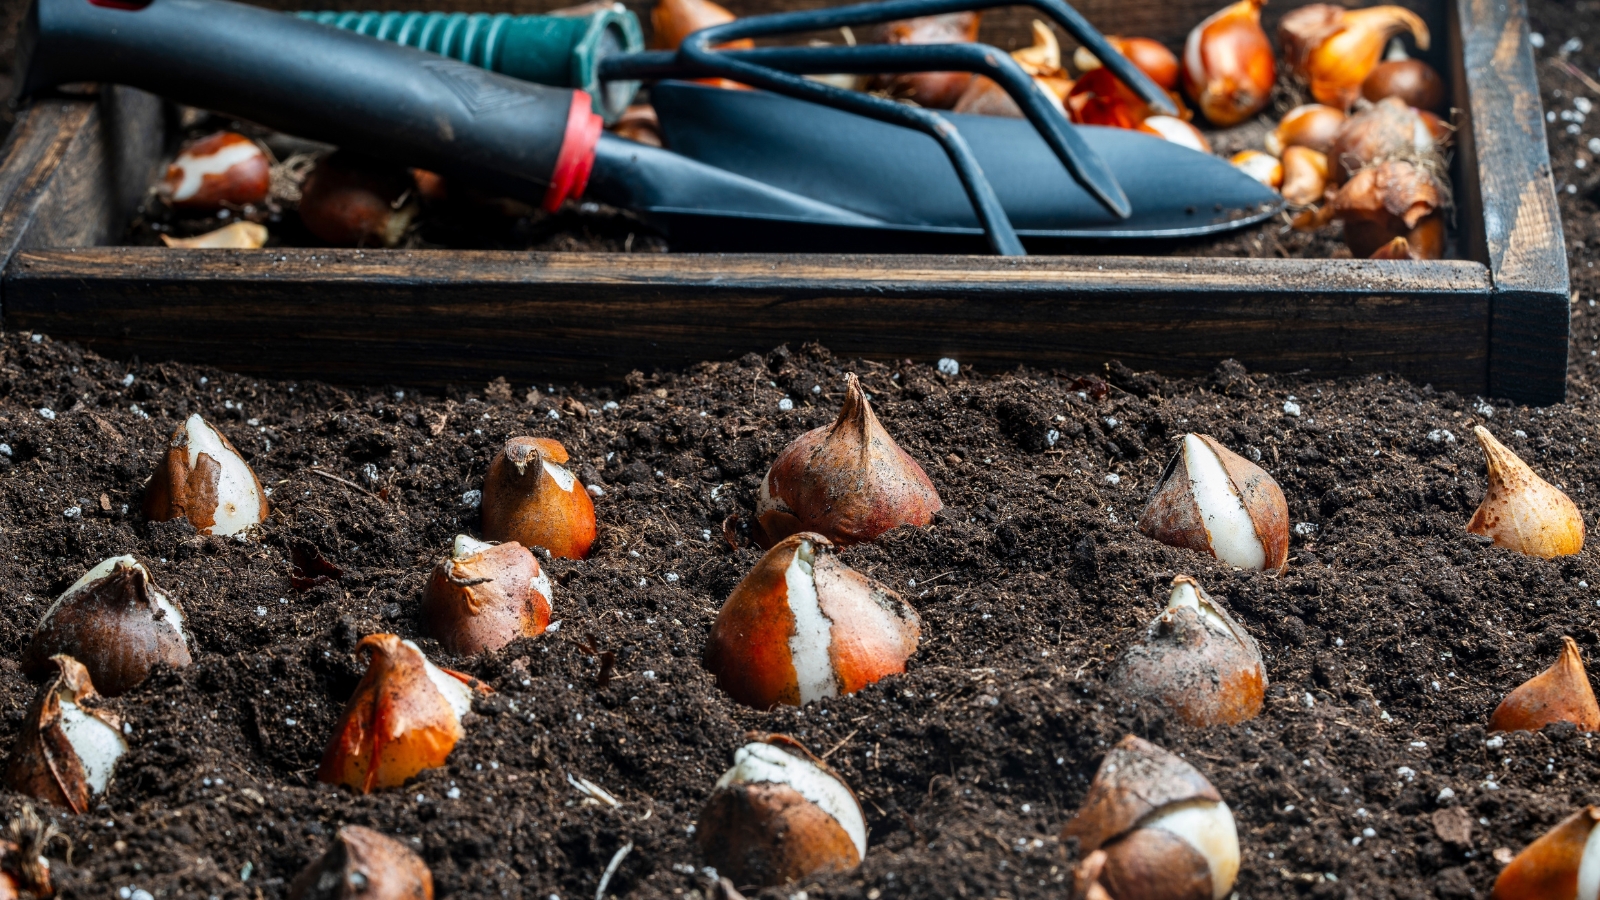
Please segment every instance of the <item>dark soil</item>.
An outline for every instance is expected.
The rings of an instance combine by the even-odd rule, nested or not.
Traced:
[[[0,621],[0,742],[8,744],[35,689],[15,665],[39,613],[87,567],[110,554],[136,553],[184,606],[197,659],[111,702],[132,725],[131,747],[103,804],[87,816],[53,815],[69,839],[50,848],[64,896],[275,898],[343,823],[365,824],[410,842],[431,865],[442,897],[589,898],[613,853],[633,842],[607,892],[622,897],[692,897],[707,886],[691,833],[700,804],[748,730],[788,731],[828,758],[860,794],[872,833],[862,869],[773,893],[774,897],[1060,897],[1077,849],[1056,839],[1108,745],[1130,731],[1182,753],[1212,780],[1235,811],[1243,846],[1239,898],[1486,898],[1501,847],[1514,852],[1600,792],[1594,739],[1562,729],[1489,738],[1482,725],[1503,694],[1553,661],[1563,634],[1600,653],[1600,571],[1593,552],[1547,562],[1488,547],[1462,528],[1482,495],[1484,463],[1470,429],[1484,423],[1595,519],[1600,481],[1596,245],[1600,222],[1590,124],[1549,126],[1576,292],[1569,403],[1533,410],[1382,377],[1337,381],[1253,374],[1226,363],[1208,379],[1178,380],[1127,372],[961,372],[833,359],[823,348],[790,348],[602,390],[496,383],[431,398],[407,390],[273,383],[180,365],[109,361],[41,335],[0,338],[0,570],[9,601]],[[860,373],[888,430],[926,467],[948,507],[936,524],[846,551],[847,562],[900,590],[921,612],[925,637],[907,675],[804,710],[748,711],[722,697],[697,661],[717,607],[758,556],[721,539],[724,517],[750,511],[759,477],[787,440],[832,418],[847,370]],[[426,572],[454,534],[478,525],[467,501],[500,441],[525,432],[563,440],[583,480],[604,486],[597,551],[586,563],[554,561],[558,631],[479,658],[451,659],[417,629],[416,606]],[[494,685],[446,767],[370,797],[315,783],[315,764],[360,673],[353,644],[376,630],[411,636],[435,659]],[[1162,606],[1172,576],[1193,573],[1262,643],[1272,685],[1261,717],[1237,728],[1192,729],[1105,686],[1110,665]],[[1260,461],[1283,485],[1297,529],[1287,575],[1239,572],[1144,539],[1131,525],[1179,435],[1201,430]],[[272,489],[273,514],[254,541],[220,540],[138,518],[140,490],[176,423],[195,411],[220,424]],[[1547,110],[1600,95],[1551,59],[1600,77],[1600,3],[1533,3]],[[315,548],[346,573],[301,593],[288,582],[294,548]],[[1456,806],[1471,814],[1470,841],[1448,842],[1433,815]],[[623,801],[615,810],[588,802],[567,776],[595,781]],[[16,815],[24,798],[1,794],[0,815]],[[1109,378],[1104,397],[1081,376]]]

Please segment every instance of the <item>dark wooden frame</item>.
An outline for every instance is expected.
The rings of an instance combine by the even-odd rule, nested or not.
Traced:
[[[277,377],[435,385],[511,375],[526,380],[616,380],[632,369],[728,358],[783,342],[822,341],[838,353],[882,358],[954,356],[970,364],[1091,369],[1112,358],[1174,374],[1201,374],[1229,356],[1257,369],[1337,375],[1389,370],[1441,388],[1544,405],[1564,398],[1568,323],[1568,276],[1524,11],[1520,0],[1414,0],[1444,37],[1434,57],[1451,74],[1463,120],[1457,153],[1458,229],[1468,259],[1425,263],[1352,261],[1073,257],[1004,260],[991,257],[683,255],[287,250],[266,252],[182,251],[112,246],[167,148],[168,114],[156,99],[125,89],[42,99],[23,111],[0,156],[0,307],[5,326],[84,342],[105,354],[179,359]],[[1109,30],[1120,20],[1145,33],[1213,1],[1092,0],[1079,6]]]

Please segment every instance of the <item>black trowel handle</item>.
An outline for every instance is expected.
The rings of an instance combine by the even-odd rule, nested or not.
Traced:
[[[226,0],[33,0],[19,43],[19,91],[22,96],[67,82],[107,82],[132,86],[187,104],[254,121],[272,128],[399,163],[463,177],[552,209],[567,197],[582,193],[602,125],[585,93],[519,81],[432,54]]]

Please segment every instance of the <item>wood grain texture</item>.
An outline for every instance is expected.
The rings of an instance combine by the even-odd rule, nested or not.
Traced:
[[[27,236],[45,202],[49,188],[69,149],[95,112],[95,103],[80,98],[50,97],[37,101],[23,111],[0,151],[0,196],[6,199],[0,211],[0,266],[7,262]]]
[[[1031,366],[1093,371],[1110,358],[1174,374],[1204,374],[1228,356],[1265,371],[1309,369],[1327,375],[1393,370],[1442,388],[1481,394],[1485,388],[1489,282],[1482,266],[1467,261],[1418,264],[1345,261],[912,257],[655,255],[288,251],[246,252],[99,248],[21,252],[3,279],[7,327],[44,331],[112,355],[178,359],[278,377],[432,385],[481,382],[497,376],[615,383],[629,371],[731,358],[786,342],[821,341],[842,355],[932,360],[947,355],[984,367]]]
[[[1488,265],[1495,287],[1491,320],[1489,387],[1492,394],[1536,404],[1560,402],[1565,396],[1569,319],[1569,276],[1559,213],[1552,184],[1541,102],[1522,0],[1457,0],[1455,25],[1461,30],[1460,57],[1454,67],[1470,98],[1469,114],[1461,130],[1463,235],[1473,256]]]

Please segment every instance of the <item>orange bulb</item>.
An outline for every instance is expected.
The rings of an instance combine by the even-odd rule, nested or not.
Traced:
[[[458,534],[449,555],[437,564],[425,589],[419,615],[425,628],[452,653],[466,655],[499,649],[517,638],[537,636],[545,631],[551,617],[551,584],[533,554],[517,542],[490,545]]]
[[[1277,68],[1270,42],[1260,24],[1260,11],[1266,0],[1239,0],[1203,21],[1188,34],[1183,57],[1183,78],[1185,88],[1209,121],[1221,127],[1236,125],[1257,114],[1269,104]]]
[[[563,464],[569,459],[566,449],[557,441],[541,438],[513,437],[492,460],[484,482],[482,497],[482,526],[485,537],[494,541],[519,543],[525,547],[542,547],[558,558],[586,559],[597,534],[593,503],[585,487]]]
[[[1361,96],[1363,83],[1377,66],[1389,41],[1401,33],[1409,32],[1420,49],[1426,50],[1430,42],[1428,27],[1417,14],[1403,7],[1390,5],[1348,10],[1328,4],[1308,4],[1286,14],[1279,26],[1279,38],[1291,70],[1309,83],[1311,95],[1319,102],[1342,110],[1347,109]]]

